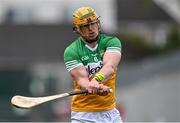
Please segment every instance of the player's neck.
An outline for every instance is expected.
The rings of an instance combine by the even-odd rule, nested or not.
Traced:
[[[86,41],[82,36],[81,39],[87,46],[91,48],[95,48],[97,44],[98,40],[99,39],[97,39],[93,41]]]
[[[90,43],[88,43],[86,42],[87,45],[92,48],[95,48],[97,44],[97,40],[96,42]]]

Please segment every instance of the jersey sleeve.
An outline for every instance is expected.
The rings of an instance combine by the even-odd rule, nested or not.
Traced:
[[[119,39],[115,37],[111,39],[107,42],[106,47],[106,51],[109,52],[114,52],[121,53],[121,43]]]
[[[67,70],[70,71],[75,68],[81,65],[82,65],[82,64],[78,56],[78,55],[72,48],[68,47],[68,49],[67,47],[64,53],[64,60],[66,67]]]

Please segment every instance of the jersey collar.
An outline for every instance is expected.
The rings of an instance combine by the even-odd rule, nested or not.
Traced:
[[[94,48],[89,47],[86,43],[82,37],[80,37],[80,41],[81,39],[82,41],[89,50],[94,51],[97,49],[98,45],[98,42]],[[99,38],[98,41],[99,43]]]
[[[87,44],[85,45],[89,50],[94,51],[97,49],[98,45],[97,43],[96,46],[93,48],[89,47]]]

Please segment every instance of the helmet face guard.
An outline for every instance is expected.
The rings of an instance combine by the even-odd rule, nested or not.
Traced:
[[[81,25],[79,25],[79,27],[80,29],[84,27],[87,27],[92,24],[97,23],[98,23],[99,20],[97,19],[93,21],[89,21],[89,23]]]
[[[93,23],[98,23],[99,27],[100,27],[99,17],[96,13],[94,9],[90,7],[82,7],[80,8],[73,13],[73,23],[75,26],[73,30],[76,32],[80,32],[81,27],[88,26]]]

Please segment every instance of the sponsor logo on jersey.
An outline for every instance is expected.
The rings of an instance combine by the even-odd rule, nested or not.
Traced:
[[[99,71],[102,67],[103,65],[102,61],[100,61],[96,63],[90,63],[86,65],[86,68],[89,74],[90,75],[94,74]]]
[[[83,61],[90,59],[89,58],[89,56],[82,56],[81,59]]]

